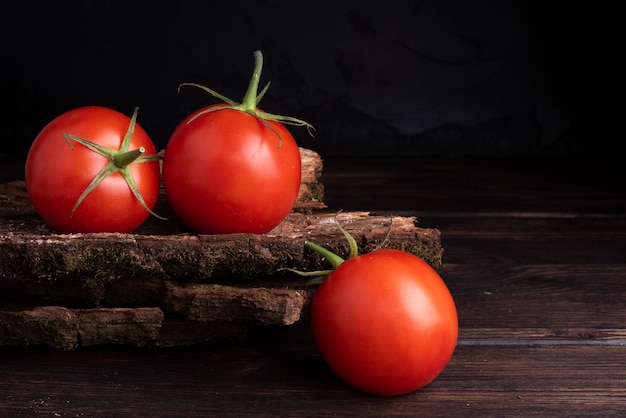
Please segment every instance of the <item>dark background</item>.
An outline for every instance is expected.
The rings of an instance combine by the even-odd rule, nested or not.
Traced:
[[[300,145],[317,150],[323,156],[517,156],[614,157],[623,135],[618,129],[623,97],[617,66],[623,52],[620,2],[480,1],[289,1],[275,0],[239,1],[194,1],[178,0],[151,2],[81,0],[77,1],[43,2],[5,0],[0,31],[2,46],[1,87],[4,106],[1,116],[2,162],[23,160],[36,133],[55,116],[76,106],[93,105],[109,106],[130,116],[135,105],[140,107],[138,122],[148,131],[159,148],[163,148],[176,124],[188,113],[215,100],[199,90],[188,88],[176,93],[180,82],[198,82],[239,101],[245,92],[252,69],[254,49],[262,50],[266,59],[261,84],[273,81],[262,107],[268,111],[305,119],[318,129],[313,140],[304,128],[291,129]]]

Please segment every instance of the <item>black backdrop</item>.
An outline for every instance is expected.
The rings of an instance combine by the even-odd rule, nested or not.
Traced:
[[[413,155],[422,156],[506,156],[549,155],[571,156],[614,155],[618,132],[613,132],[621,89],[613,75],[623,47],[618,41],[619,2],[571,3],[498,0],[470,1],[358,1],[318,0],[313,2],[278,0],[201,1],[179,0],[152,2],[80,0],[40,2],[7,0],[3,4],[0,38],[3,45],[1,86],[4,109],[1,115],[2,157],[23,158],[37,132],[52,118],[70,108],[94,104],[108,106],[130,115],[134,106],[140,106],[139,122],[162,149],[175,125],[189,112],[215,100],[198,90],[188,89],[176,93],[179,82],[198,82],[239,100],[244,94],[252,68],[254,49],[263,50],[266,59],[261,83],[273,81],[262,108],[305,119],[317,127],[316,139],[309,138],[303,127],[292,130],[298,142],[327,156]]]

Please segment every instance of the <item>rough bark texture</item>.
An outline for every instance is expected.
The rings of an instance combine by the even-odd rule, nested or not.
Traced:
[[[0,344],[14,346],[36,346],[43,345],[67,350],[82,346],[87,346],[107,344],[130,344],[140,346],[157,343],[160,335],[159,331],[163,324],[164,318],[162,311],[157,308],[113,308],[73,309],[57,306],[43,306],[31,309],[15,311],[0,311]]]
[[[301,161],[302,165],[301,184],[297,201],[294,206],[295,211],[307,212],[314,209],[321,209],[326,207],[323,203],[324,189],[323,184],[319,182],[323,168],[323,162],[318,153],[305,148],[300,148]]]
[[[0,185],[0,345],[17,346],[43,345],[66,349],[99,344],[123,344],[161,346],[185,345],[208,340],[241,340],[250,327],[266,325],[288,325],[306,319],[306,311],[314,290],[306,287],[307,279],[284,270],[290,268],[306,271],[327,269],[329,265],[318,255],[304,247],[305,240],[311,240],[344,257],[348,255],[348,244],[336,223],[341,224],[357,241],[361,252],[369,252],[381,246],[402,249],[420,256],[434,267],[440,267],[442,252],[439,230],[417,228],[413,218],[372,216],[366,212],[328,213],[314,210],[323,208],[323,186],[319,183],[322,167],[321,157],[312,151],[301,148],[303,169],[301,194],[293,210],[281,224],[267,234],[197,235],[176,220],[163,195],[157,211],[170,215],[170,220],[166,222],[152,218],[132,234],[109,233],[95,234],[58,234],[43,223],[30,204],[23,180]]]
[[[292,213],[276,228],[268,234],[196,235],[187,234],[165,235],[122,234],[116,233],[39,235],[23,233],[1,233],[0,238],[0,292],[33,295],[53,300],[73,300],[85,303],[99,304],[111,284],[122,278],[145,277],[196,283],[214,283],[229,284],[255,280],[272,276],[285,276],[281,269],[287,267],[303,270],[316,270],[328,268],[325,260],[305,248],[303,244],[308,239],[346,256],[348,252],[347,243],[335,223],[335,214],[324,213],[312,214]],[[365,212],[347,212],[337,216],[338,221],[357,240],[362,252],[368,252],[383,244],[387,247],[399,248],[418,255],[435,267],[440,266],[442,251],[439,230],[416,227],[412,218],[371,216]]]

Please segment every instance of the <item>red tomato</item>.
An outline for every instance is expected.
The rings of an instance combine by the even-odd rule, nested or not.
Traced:
[[[291,210],[297,198],[301,181],[301,160],[298,146],[289,131],[280,123],[272,121],[261,121],[245,112],[229,108],[205,113],[193,120],[195,113],[189,116],[178,125],[167,144],[163,165],[163,181],[168,200],[174,211],[190,228],[200,233],[266,233],[279,224]]]
[[[32,204],[43,220],[55,229],[64,232],[130,232],[146,220],[157,201],[160,184],[160,173],[155,148],[149,136],[140,126],[135,124],[136,110],[132,120],[134,131],[122,146],[132,119],[112,109],[96,106],[88,106],[74,109],[60,115],[47,124],[36,137],[28,153],[25,170],[26,187]],[[143,155],[126,167],[114,167],[111,159],[72,139],[66,139],[65,134],[74,135],[98,146],[112,157],[124,151],[143,149]],[[98,174],[102,175],[107,166],[110,173],[79,202],[80,198]],[[145,202],[145,206],[139,201],[131,189],[133,185]],[[131,176],[130,180],[125,179],[124,173]]]
[[[306,122],[290,117],[266,113],[256,108],[267,87],[257,96],[258,85],[263,61],[261,51],[255,51],[255,68],[243,102],[237,103],[203,86],[189,83],[182,84],[199,87],[226,103],[206,107],[188,116],[177,126],[166,147],[163,165],[163,183],[171,207],[183,222],[198,233],[267,233],[279,224],[291,210],[298,196],[301,180],[301,159],[298,146],[284,124],[312,127]]]
[[[334,372],[347,383],[365,392],[378,395],[400,395],[419,389],[434,380],[449,362],[456,345],[458,333],[458,321],[456,308],[452,297],[446,285],[436,271],[420,258],[400,250],[384,249],[351,258],[337,266],[322,283],[313,298],[311,309],[311,322],[314,339],[323,357]]]

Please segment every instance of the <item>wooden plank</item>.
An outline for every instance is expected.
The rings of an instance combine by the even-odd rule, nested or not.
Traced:
[[[446,256],[440,272],[449,285],[458,305],[461,326],[460,337],[470,344],[516,345],[523,342],[537,344],[596,344],[617,345],[626,342],[626,265],[624,255],[626,244],[626,222],[620,218],[477,218],[456,217],[439,220],[446,247]]]
[[[484,158],[462,159],[366,158],[357,159],[335,158],[325,162],[325,170],[320,179],[324,183],[326,191],[324,202],[329,207],[348,211],[357,210],[382,211],[395,213],[399,210],[410,210],[415,216],[434,215],[448,217],[456,214],[507,213],[547,213],[594,214],[601,213],[622,215],[626,213],[626,190],[618,179],[624,178],[624,167],[601,160],[585,160],[583,164],[576,160],[542,158],[510,159]]]
[[[449,366],[427,391],[426,399],[421,405],[428,411],[429,406],[435,409],[437,416],[445,416],[445,411],[438,410],[445,404],[452,416],[620,416],[626,411],[626,392],[622,383],[626,377],[626,346],[599,347],[579,346],[565,346],[556,344],[552,346],[493,347],[463,346],[458,348]]]
[[[481,240],[508,239],[519,241],[535,241],[554,242],[560,238],[563,242],[572,241],[586,241],[590,239],[607,240],[618,240],[626,238],[626,217],[608,216],[597,217],[569,216],[560,214],[553,216],[545,214],[538,216],[523,216],[519,214],[502,214],[502,216],[460,216],[444,217],[422,216],[417,219],[418,224],[436,224],[446,232],[446,238],[455,239],[469,238],[477,241]],[[402,212],[407,216],[418,216],[413,212]]]
[[[267,416],[442,416],[482,417],[487,416],[620,416],[626,409],[626,346],[459,346],[444,372],[429,386],[408,395],[392,398],[369,396],[352,389],[336,378],[323,362],[306,334],[290,326],[282,329],[273,339],[260,333],[244,347],[192,347],[154,351],[121,349],[85,350],[74,352],[3,352],[0,413],[4,416],[38,415],[85,416],[165,417],[174,415],[189,417],[262,415]]]
[[[520,267],[496,268],[491,270],[475,268],[472,274],[465,265],[445,265],[445,277],[458,304],[460,323],[470,334],[459,333],[464,337],[475,339],[499,339],[504,344],[514,338],[552,340],[579,339],[589,343],[597,343],[604,340],[606,344],[626,342],[626,264],[600,266],[578,265],[525,265]]]

